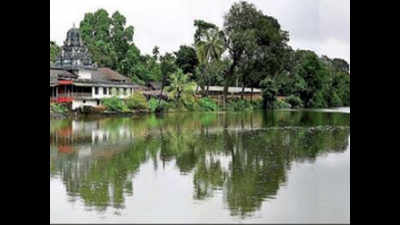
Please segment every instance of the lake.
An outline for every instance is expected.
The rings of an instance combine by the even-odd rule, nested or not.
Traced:
[[[350,108],[320,110],[301,110],[236,113],[173,113],[162,115],[144,115],[131,117],[85,118],[74,120],[50,120],[50,223],[350,223]]]

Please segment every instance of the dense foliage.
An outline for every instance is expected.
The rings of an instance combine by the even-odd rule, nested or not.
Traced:
[[[196,66],[197,68],[198,62],[198,61],[195,49],[191,46],[181,45],[178,51],[174,53],[176,56],[176,65],[186,74],[191,73],[189,74],[194,74]]]
[[[350,106],[350,75],[348,69],[344,60],[332,60],[325,56],[319,57],[312,51],[298,50],[292,52],[291,63],[290,67],[276,78],[274,83],[264,87],[264,100],[267,106],[269,102],[277,99],[265,98],[271,96],[291,96],[284,100],[293,106],[291,107],[322,108],[327,107]],[[277,91],[271,95],[271,88]],[[339,64],[333,62],[343,62]]]
[[[139,92],[135,92],[133,95],[127,98],[126,103],[127,107],[132,110],[145,110],[149,108],[148,102],[143,94]]]
[[[57,56],[58,55],[60,54],[61,50],[61,49],[55,42],[51,41],[50,42],[50,62],[53,63],[54,63]]]
[[[193,105],[195,101],[194,96],[195,88],[196,84],[195,83],[190,81],[188,76],[183,73],[182,70],[178,69],[178,71],[170,75],[169,80],[170,85],[167,88],[168,94],[168,98],[174,101],[176,105],[177,109],[183,106],[190,107],[191,109],[191,105]]]
[[[159,66],[154,57],[147,55],[142,55],[140,51],[133,42],[134,28],[133,26],[126,26],[126,18],[117,11],[110,17],[107,11],[103,9],[100,9],[93,13],[86,13],[80,24],[80,30],[83,40],[87,46],[95,62],[101,67],[108,67],[128,76],[136,83],[143,84],[146,82],[160,79],[161,75]]]
[[[102,100],[102,104],[108,109],[106,110],[117,112],[128,112],[129,110],[129,109],[125,102],[121,99],[115,96],[108,98]]]
[[[224,17],[223,28],[204,20],[194,20],[195,31],[192,45],[181,45],[177,51],[160,54],[160,48],[155,46],[151,55],[142,53],[133,41],[134,27],[127,25],[125,16],[116,11],[110,16],[106,10],[100,9],[92,13],[86,13],[80,24],[80,30],[83,40],[87,46],[95,62],[101,67],[108,67],[130,77],[134,83],[143,85],[150,82],[156,82],[161,83],[162,94],[166,86],[170,95],[174,89],[172,100],[178,105],[184,105],[195,110],[194,105],[207,107],[207,100],[193,99],[193,93],[189,95],[181,95],[182,91],[176,82],[182,82],[183,76],[186,83],[196,86],[196,90],[206,99],[209,95],[209,86],[224,86],[224,106],[232,101],[228,99],[227,92],[229,86],[237,86],[242,87],[242,93],[241,100],[244,100],[244,87],[263,89],[263,108],[270,109],[280,107],[305,108],[316,108],[346,106],[350,106],[350,64],[343,59],[324,56],[320,57],[312,51],[299,49],[294,51],[288,44],[290,34],[282,29],[277,19],[265,14],[253,4],[243,1],[234,3]],[[61,49],[54,42],[50,42],[50,59],[52,63]],[[157,107],[161,107],[161,99],[158,99]]]

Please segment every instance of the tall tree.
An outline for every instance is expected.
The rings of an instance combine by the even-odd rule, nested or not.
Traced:
[[[194,82],[190,81],[188,76],[184,74],[182,70],[178,69],[175,73],[170,74],[169,79],[169,85],[167,88],[169,98],[174,99],[176,103],[176,106],[179,107],[185,105],[194,101],[194,91],[196,85]]]
[[[126,55],[131,48],[134,32],[133,26],[126,26],[126,18],[117,11],[110,17],[107,11],[103,9],[100,9],[93,13],[86,13],[80,24],[80,30],[83,40],[88,47],[89,51],[93,57],[93,60],[98,63],[99,66],[109,67],[117,70],[119,62],[125,59]]]
[[[50,62],[53,63],[55,62],[56,57],[60,54],[61,50],[61,49],[54,41],[50,41]]]
[[[197,58],[199,59],[199,69],[198,71],[200,74],[198,78],[198,82],[204,91],[204,86],[207,86],[206,96],[208,96],[208,90],[212,80],[216,77],[218,73],[223,72],[219,70],[222,68],[221,57],[225,50],[224,35],[222,31],[219,31],[218,27],[212,24],[202,21],[201,23],[203,27],[199,26],[195,35],[195,42]],[[196,22],[199,23],[199,21]]]
[[[347,61],[343,59],[339,58],[334,58],[332,61],[332,63],[334,67],[337,71],[345,73],[349,73],[350,71],[350,67]]]
[[[196,53],[195,49],[191,46],[181,45],[178,51],[173,53],[176,55],[176,63],[179,68],[186,74],[190,73],[191,74],[193,75],[195,71],[195,67],[197,66],[199,62]]]
[[[299,91],[298,95],[303,101],[306,107],[315,108],[323,108],[328,106],[326,99],[328,91],[330,77],[328,68],[319,58],[314,52],[310,51],[305,51],[303,50],[296,53],[302,55],[299,61],[299,63],[295,68],[294,74],[301,86],[298,90]]]
[[[245,80],[249,80],[252,86],[258,85],[259,81],[264,77],[268,75],[273,76],[277,74],[282,70],[284,63],[285,49],[288,48],[287,43],[289,39],[287,32],[282,30],[278,22],[275,18],[265,15],[252,4],[242,1],[233,4],[229,11],[224,18],[224,30],[226,47],[228,48],[232,63],[229,69],[225,71],[224,76],[225,83],[224,90],[224,98],[226,103],[227,90],[234,77],[235,70],[241,71],[243,76],[249,76]]]
[[[195,20],[194,23],[195,28],[196,26],[196,30],[194,36],[194,42],[195,44],[200,41],[204,39],[204,34],[208,32],[208,30],[213,29],[217,29],[217,26],[214,24],[207,22],[203,20]]]
[[[165,86],[168,85],[168,78],[170,75],[171,74],[177,71],[178,69],[175,62],[176,59],[173,54],[167,52],[164,56],[160,56],[160,66],[162,79],[161,80],[161,92],[159,98],[159,104],[160,106],[162,96],[164,89]]]
[[[153,55],[153,57],[157,62],[159,55],[159,47],[157,46],[155,46],[152,51]]]

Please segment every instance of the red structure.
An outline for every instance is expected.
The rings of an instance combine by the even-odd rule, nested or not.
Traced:
[[[68,103],[73,101],[74,100],[73,93],[73,81],[71,80],[59,80],[58,83],[57,87],[54,94],[50,99],[50,102],[61,103]]]

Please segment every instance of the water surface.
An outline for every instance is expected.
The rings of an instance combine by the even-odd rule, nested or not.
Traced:
[[[349,200],[350,146],[350,116],[347,109],[331,110],[311,111],[285,111],[238,113],[181,113],[158,116],[152,115],[129,118],[88,118],[77,120],[50,120],[50,222],[57,223],[244,223],[348,223],[350,216]]]

